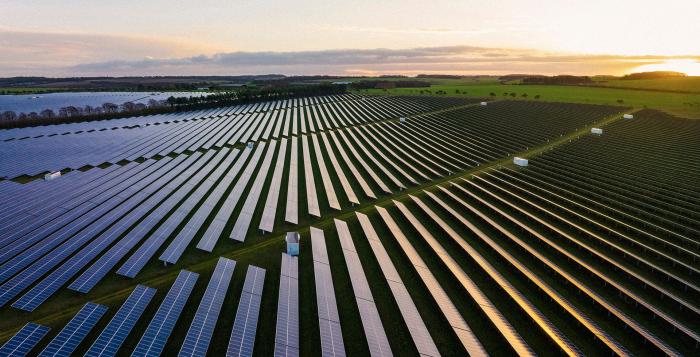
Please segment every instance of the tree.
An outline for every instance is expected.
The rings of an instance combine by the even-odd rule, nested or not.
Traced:
[[[113,103],[108,103],[110,102],[102,104],[102,108],[105,114],[106,113],[115,113],[118,111],[119,107],[119,106]]]
[[[129,101],[124,103],[121,106],[122,112],[132,112],[136,111],[136,107],[135,103]]]
[[[43,119],[44,118],[48,119],[53,118],[56,116],[53,110],[51,109],[46,109],[42,111],[41,110],[40,115]]]
[[[540,99],[540,95],[538,94],[534,96],[534,99]]]
[[[529,96],[528,95],[527,93],[523,93],[522,96],[523,97],[525,98]]]
[[[86,115],[92,115],[94,112],[94,108],[92,106],[88,105],[86,105],[83,110],[83,113]]]
[[[515,97],[518,95],[514,92],[513,92],[511,93],[510,94],[511,97]]]
[[[74,117],[79,116],[82,112],[82,108],[77,108],[73,106],[66,106],[68,107],[63,107],[59,109],[59,116],[62,117]]]
[[[491,91],[490,96],[495,97],[496,95],[493,91],[492,93]]]
[[[620,99],[619,100],[618,98],[617,103],[622,104],[624,103],[624,100]]]
[[[160,102],[152,98],[148,100],[148,107],[151,108],[156,108],[160,106]]]
[[[3,112],[1,117],[3,121],[12,121],[17,120],[17,114],[13,111],[7,111]]]

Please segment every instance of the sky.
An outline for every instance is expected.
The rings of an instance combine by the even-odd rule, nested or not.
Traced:
[[[700,1],[692,0],[586,0],[501,0],[497,1],[449,0],[318,1],[162,0],[121,1],[45,0],[0,0],[0,76],[230,75],[277,73],[292,75],[321,74],[339,75],[412,74],[427,73],[473,74],[538,73],[545,74],[622,74],[641,69],[680,69],[700,76],[700,20]]]

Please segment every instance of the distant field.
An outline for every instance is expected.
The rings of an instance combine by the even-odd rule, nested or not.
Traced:
[[[492,92],[498,98],[503,98],[563,102],[630,106],[640,108],[650,108],[662,110],[680,116],[692,118],[700,118],[700,93],[694,94],[632,90],[594,87],[531,85],[507,85],[499,84],[496,79],[485,78],[478,81],[473,79],[453,80],[438,80],[440,84],[433,85],[429,88],[400,88],[387,90],[373,89],[361,92],[377,94],[385,93],[390,94],[440,94],[439,91],[444,91],[446,95],[463,95],[481,97],[490,97]],[[615,81],[619,82],[643,82],[641,81]],[[516,93],[515,97],[511,97],[511,93]],[[618,100],[624,101],[620,104]],[[539,95],[539,99],[534,98]]]
[[[700,77],[667,78],[636,80],[621,80],[617,79],[598,83],[599,86],[619,87],[639,89],[686,92],[700,93]]]
[[[28,94],[43,93],[58,92],[66,90],[65,88],[53,88],[49,89],[35,88],[27,88],[5,87],[0,87],[0,94],[6,94],[10,95],[19,94]]]

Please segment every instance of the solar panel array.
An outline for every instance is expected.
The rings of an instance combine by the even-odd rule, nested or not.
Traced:
[[[280,277],[280,282],[277,315],[275,342],[275,356],[286,357],[299,356],[299,289],[298,266],[298,257],[282,253],[282,257]]]
[[[361,225],[365,235],[376,258],[407,326],[417,350],[421,356],[441,356],[428,330],[399,274],[380,240],[367,215],[357,212],[355,213]]]
[[[34,323],[27,323],[0,348],[0,356],[4,357],[15,356],[27,356],[32,350],[50,330],[50,328],[45,326]]]
[[[276,101],[189,112],[157,115],[151,117],[131,118],[62,125],[51,125],[44,127],[0,130],[0,149],[14,155],[0,156],[0,177],[12,178],[23,175],[32,176],[43,172],[61,170],[69,168],[75,169],[88,165],[96,166],[106,162],[116,163],[122,160],[132,161],[140,157],[149,158],[170,154],[235,144],[241,142],[264,140],[290,135],[288,120],[301,121],[302,134],[307,133],[306,127],[308,122],[309,132],[326,130],[430,110],[434,101],[427,100],[417,105],[399,97],[389,99],[380,97],[363,99],[354,95],[328,96]],[[394,102],[401,105],[386,105]]]
[[[175,325],[194,287],[199,275],[190,271],[182,270],[179,274],[141,338],[134,350],[131,356],[149,356],[158,355],[162,352]]]
[[[157,290],[141,285],[136,287],[95,341],[84,356],[98,357],[115,356],[126,339],[129,335],[155,294]]]
[[[411,212],[405,205],[395,200],[394,203],[399,209],[406,219],[416,228],[421,236],[431,247],[437,255],[449,268],[452,274],[457,278],[479,307],[508,342],[513,349],[519,354],[533,356],[534,352],[523,338],[495,305],[483,292],[454,259],[425,227]]]
[[[66,173],[51,181],[35,180],[25,184],[0,180],[0,307],[33,311],[54,296],[64,287],[88,294],[116,268],[119,275],[134,278],[146,267],[153,274],[156,252],[164,263],[177,264],[199,236],[198,250],[228,249],[234,242],[219,240],[226,235],[241,242],[252,233],[251,226],[273,234],[290,223],[314,224],[315,220],[372,200],[502,158],[548,140],[619,108],[501,101],[485,107],[468,105],[455,99],[341,97],[289,100],[177,114],[179,119],[168,120],[168,115],[143,119],[137,127],[124,118],[115,130],[106,123],[84,123],[86,130],[71,129],[65,133],[28,135],[0,141],[0,149],[51,141],[66,146],[54,155],[71,155],[76,166],[92,153],[98,158],[119,145],[130,146],[108,154],[123,164]],[[696,230],[694,172],[688,167],[677,185],[667,176],[641,177],[639,187],[621,174],[635,169],[587,160],[571,166],[577,175],[566,173],[568,163],[586,150],[571,144],[533,158],[528,169],[497,168],[401,199],[386,209],[335,222],[347,273],[332,272],[323,231],[310,228],[321,355],[342,356],[366,348],[344,342],[342,334],[364,333],[370,355],[390,355],[414,347],[421,356],[440,356],[437,342],[454,341],[470,355],[488,355],[482,341],[492,333],[508,352],[531,355],[544,345],[560,348],[551,352],[574,355],[603,350],[628,356],[636,337],[654,353],[678,354],[686,341],[700,341],[693,319],[700,315],[697,305]],[[153,355],[179,348],[182,355],[205,355],[211,352],[219,317],[236,262],[221,257],[191,320],[180,317],[199,276],[182,270],[139,340],[134,355]],[[127,352],[120,349],[134,328],[156,291],[138,285],[91,346],[78,346],[100,317],[80,324],[86,305],[63,329],[78,332],[53,349],[88,350],[88,355],[113,355]],[[277,306],[275,338],[258,336],[257,350],[294,357],[300,353],[299,308],[309,302],[299,301],[298,259],[283,253]],[[272,314],[260,312],[265,270],[250,265],[233,324],[226,354],[250,356],[256,347],[258,320],[271,323]],[[28,324],[5,345],[30,352],[46,332]],[[607,176],[621,179],[604,185],[583,171],[602,166]],[[335,288],[352,288],[352,306],[337,306]],[[473,331],[462,312],[472,305],[484,330]],[[339,312],[357,317],[361,325],[342,332]],[[557,324],[561,319],[580,324],[579,335],[568,336]],[[384,292],[369,284],[368,277],[381,273],[389,290]],[[1,170],[44,165],[19,156],[18,161]],[[109,135],[105,148],[80,156],[83,149]],[[642,196],[647,189],[671,199],[673,203]],[[554,320],[542,306],[550,305],[563,313]],[[591,336],[596,343],[581,350],[576,344]],[[408,281],[400,266],[404,261],[416,281]],[[408,341],[390,340],[397,326]],[[596,303],[596,312],[580,306],[582,299]],[[542,267],[559,279],[544,279],[539,274]],[[579,279],[576,269],[590,273],[591,281]],[[368,272],[365,262],[379,265],[380,272]],[[618,330],[606,329],[611,321],[627,328]],[[175,326],[188,326],[187,333],[172,333]],[[593,148],[601,137],[581,141]],[[400,112],[410,116],[407,120],[392,120]],[[428,307],[418,305],[419,298],[431,300]],[[438,280],[429,266],[441,269]],[[533,330],[521,336],[521,327],[528,326]],[[469,274],[465,264],[482,274]],[[518,309],[502,310],[503,302]],[[465,293],[449,297],[446,290]],[[442,315],[428,320],[426,312]],[[535,243],[549,248],[545,255]],[[254,254],[244,247],[239,254]],[[336,279],[349,277],[349,285]]]
[[[487,356],[488,354],[482,344],[459,312],[459,311],[428,267],[413,246],[403,233],[401,229],[385,208],[377,206],[375,208],[409,260],[425,285],[446,319],[449,323],[463,346],[470,356]]]
[[[252,356],[253,352],[261,301],[265,275],[265,270],[261,268],[253,266],[249,266],[247,272],[242,293],[240,298],[238,307],[226,354],[227,357],[239,357]]]
[[[221,257],[218,262],[202,299],[179,352],[179,356],[202,356],[206,355],[216,324],[225,297],[236,265],[236,261]]]
[[[354,245],[347,223],[338,219],[334,219],[335,224],[342,248],[356,300],[371,356],[393,356],[391,349],[368,283],[365,275],[363,271],[362,265]]]
[[[319,321],[319,325],[321,345],[322,356],[339,357],[345,356],[345,351],[340,322],[329,261],[325,241],[325,237],[323,231],[317,228],[311,227],[310,232],[312,247],[313,260],[315,284]]]
[[[106,312],[109,309],[105,306],[89,302],[84,306],[52,340],[38,356],[71,356],[78,346]]]

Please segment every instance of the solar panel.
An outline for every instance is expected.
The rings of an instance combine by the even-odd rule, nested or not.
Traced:
[[[280,283],[277,313],[276,331],[274,356],[299,356],[299,297],[298,274],[298,258],[287,254],[282,253],[282,257]]]
[[[347,198],[350,202],[355,204],[359,204],[359,201],[350,183],[340,165],[335,155],[325,132],[322,132],[320,135],[323,141],[325,151],[328,155],[330,159],[336,174],[340,181]],[[358,181],[365,182],[357,172],[353,164],[351,164],[350,168],[356,171],[352,174],[354,174]],[[338,147],[339,151],[346,156],[341,147]]]
[[[264,185],[268,176],[268,172],[277,143],[277,140],[271,140],[265,156],[254,181],[253,184],[243,205],[229,237],[238,241],[244,241],[257,206],[258,201]]]
[[[169,181],[170,175],[180,173],[185,167],[179,163],[186,162],[185,157],[181,155],[182,159],[173,159],[170,165],[162,167],[165,175],[160,178],[155,174],[155,179],[145,183],[149,185],[137,194],[130,197],[116,209],[110,212],[53,251],[49,260],[39,268],[32,266],[29,270],[34,270],[32,279],[37,279],[49,268],[60,262],[60,258],[70,255],[79,248],[81,243],[92,240],[88,245],[35,286],[14,303],[13,307],[27,311],[32,311],[52,295],[67,281],[145,214],[151,207],[160,202],[163,197],[157,194],[143,200],[150,192],[169,192],[173,190],[158,181]],[[97,235],[104,227],[112,222],[116,223],[101,234]],[[132,211],[123,215],[128,210],[135,207]]]
[[[40,354],[40,356],[70,356],[75,350],[81,342],[97,323],[108,309],[106,306],[88,302],[68,323],[50,343],[46,347]]]
[[[291,139],[291,146],[289,170],[288,177],[285,221],[295,224],[298,224],[298,143],[297,137],[293,136]]]
[[[334,221],[342,247],[343,253],[355,296],[371,355],[374,356],[391,356],[392,352],[378,312],[368,283],[346,222],[336,219]]]
[[[249,266],[232,331],[226,355],[228,357],[233,357],[252,356],[253,352],[259,314],[263,284],[264,282],[265,270],[261,268],[253,266]]]
[[[112,356],[116,355],[119,349],[139,319],[156,292],[156,289],[150,288],[139,284],[133,291],[87,352],[84,356]]]
[[[450,324],[468,353],[474,356],[483,356],[487,354],[483,346],[459,312],[454,304],[415,249],[404,235],[399,227],[385,208],[376,206],[376,209],[408,258],[445,317]]]
[[[221,166],[216,169],[213,174],[208,175],[207,179],[182,203],[175,212],[170,215],[142,245],[118,270],[117,274],[133,278],[147,263],[165,241],[175,230],[206,193],[216,182],[223,173],[227,170],[231,160],[238,154],[238,150],[233,150]],[[178,236],[189,229],[200,229],[194,222],[203,222],[224,191],[228,185],[247,158],[249,151],[245,149],[238,157],[234,165],[221,180],[219,184],[200,207]]]
[[[330,207],[337,210],[341,210],[340,204],[334,189],[331,178],[324,159],[319,143],[317,135],[314,134],[309,136],[311,136],[316,158],[318,168],[321,174],[322,182],[325,189],[327,199]]]
[[[354,147],[349,141],[347,137],[344,135],[343,130],[338,130],[338,133],[348,147],[350,151],[354,157],[360,164],[380,188],[386,193],[391,193],[391,191],[371,167],[367,163]],[[332,131],[330,133],[333,138],[336,145],[340,150],[342,147],[339,141],[336,136],[336,133]],[[362,149],[367,153],[366,149]],[[371,158],[375,161],[377,159]],[[347,160],[345,161],[352,162]]]
[[[263,231],[272,232],[274,225],[281,184],[286,156],[287,148],[287,139],[282,137],[281,141],[273,175],[267,198],[265,204],[263,213],[258,227]]]
[[[179,356],[205,356],[216,325],[217,320],[233,274],[236,262],[226,258],[220,257],[192,322],[179,352]]]
[[[413,301],[388,254],[380,240],[367,215],[356,212],[357,217],[373,252],[377,260],[385,278],[396,301],[402,316],[419,353],[423,356],[439,356],[440,354],[428,330]]]
[[[403,203],[394,200],[393,202],[405,217],[431,247],[436,254],[445,264],[452,273],[462,284],[469,293],[476,303],[484,312],[510,344],[518,353],[532,355],[533,351],[527,343],[500,311],[496,308],[489,298],[488,298],[444,248],[421,223]]]
[[[0,356],[4,357],[7,356],[27,356],[31,351],[50,330],[50,328],[45,326],[34,323],[28,323],[0,348]]]
[[[313,165],[311,161],[308,138],[305,134],[302,138],[304,173],[308,209],[308,213],[319,218],[321,216],[314,179],[313,169]]]
[[[159,355],[162,351],[194,287],[199,275],[189,271],[181,270],[176,280],[163,301],[140,340],[133,352],[131,356],[146,356]]]
[[[323,231],[312,226],[310,230],[311,237],[317,303],[322,356],[345,356],[345,352],[333,284]]]
[[[248,163],[244,171],[238,179],[235,185],[222,205],[211,223],[198,243],[197,248],[210,252],[213,250],[219,237],[222,233],[250,179],[265,148],[265,143],[258,143],[252,158]],[[160,260],[169,261],[168,256],[164,253]]]

